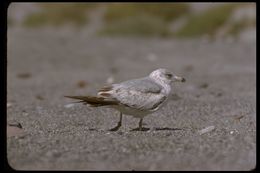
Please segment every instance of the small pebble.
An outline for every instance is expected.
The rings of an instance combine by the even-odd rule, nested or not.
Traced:
[[[29,73],[21,73],[16,75],[18,76],[16,77],[26,79],[31,77],[31,74]]]
[[[209,84],[205,83],[202,84],[198,86],[201,88],[208,88]]]
[[[36,98],[39,100],[44,100],[44,98],[40,95],[36,95]]]
[[[79,80],[77,84],[78,88],[84,88],[85,87],[87,83],[85,81],[81,80],[80,82]]]
[[[224,95],[220,92],[219,93],[218,92],[216,96],[220,97],[220,96]]]
[[[23,109],[22,114],[24,116],[28,116],[29,114],[25,111]]]
[[[215,128],[215,126],[209,126],[203,129],[198,131],[198,132],[200,135],[213,131]]]
[[[76,104],[71,104],[73,103],[65,105],[63,106],[66,108],[70,108],[74,106]]]
[[[7,104],[7,108],[11,107],[12,105],[12,104],[8,102]]]
[[[126,153],[127,151],[127,149],[126,148],[122,148],[122,152]]]
[[[230,133],[230,134],[234,134],[235,132],[238,133],[239,133],[236,129],[235,130],[231,130]]]

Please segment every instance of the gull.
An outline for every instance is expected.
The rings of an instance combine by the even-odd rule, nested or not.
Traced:
[[[160,68],[150,73],[149,76],[141,78],[129,80],[119,83],[105,86],[98,90],[97,96],[64,96],[66,97],[81,100],[77,103],[82,103],[88,105],[92,107],[99,107],[104,106],[116,109],[120,112],[120,118],[117,124],[117,126],[108,130],[113,131],[117,131],[121,127],[122,123],[122,118],[123,114],[132,116],[140,119],[139,123],[139,127],[135,129],[142,131],[142,122],[144,117],[159,110],[168,100],[171,89],[171,82],[185,82],[185,78],[177,76],[168,70],[163,68]]]

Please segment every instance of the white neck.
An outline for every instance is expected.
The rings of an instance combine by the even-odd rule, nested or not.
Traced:
[[[150,78],[154,80],[154,82],[155,82],[163,87],[164,89],[162,92],[167,95],[171,92],[171,86],[168,82],[167,84],[164,80],[161,80],[157,78],[156,79],[152,78]]]
[[[171,81],[163,78],[161,76],[161,72],[160,70],[156,70],[154,71],[151,73],[150,73],[149,77],[153,80],[158,84],[162,86],[165,89],[161,92],[165,92],[163,93],[167,95],[169,94],[171,90],[171,86],[170,85]]]

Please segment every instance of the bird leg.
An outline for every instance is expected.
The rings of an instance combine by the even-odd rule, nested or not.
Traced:
[[[118,122],[116,127],[109,129],[109,131],[116,131],[121,127],[122,123],[122,113],[120,111],[120,118],[119,122]]]
[[[148,128],[143,128],[142,125],[143,118],[141,118],[139,122],[139,127],[136,128],[131,130],[132,131],[147,131],[150,129]]]
[[[139,129],[141,132],[142,128],[142,122],[143,118],[141,118],[139,122]]]

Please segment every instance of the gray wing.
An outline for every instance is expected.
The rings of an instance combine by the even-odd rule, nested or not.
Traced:
[[[163,87],[149,79],[150,78],[140,78],[142,79],[137,79],[131,80],[117,84],[113,84],[113,92],[111,92],[111,95],[114,99],[119,101],[120,103],[129,107],[135,108],[141,110],[149,110],[156,109],[165,99],[166,101],[166,96],[162,93]]]
[[[135,79],[126,81],[118,84],[116,84],[112,85],[116,88],[123,88],[129,90],[133,90],[142,92],[155,93],[160,93],[163,88],[162,86],[156,83],[151,79],[148,77],[144,77],[146,78]]]

